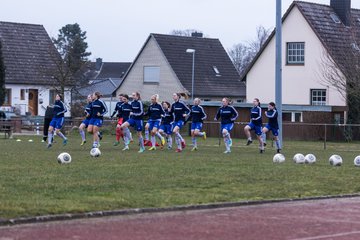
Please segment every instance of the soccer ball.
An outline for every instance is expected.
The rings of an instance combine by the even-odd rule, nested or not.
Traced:
[[[340,157],[342,156],[336,155],[332,155],[329,159],[329,161],[330,165],[335,166],[341,166],[343,162],[342,158]]]
[[[58,163],[61,164],[66,164],[71,163],[72,159],[70,154],[65,152],[61,153],[60,153],[57,158]]]
[[[278,153],[274,155],[273,159],[273,163],[283,163],[285,160],[285,156],[283,154],[279,153]]]
[[[101,152],[99,148],[92,148],[90,151],[90,155],[93,157],[99,157],[101,154]]]
[[[360,155],[358,156],[356,156],[354,160],[354,165],[358,167],[360,167]]]
[[[302,164],[305,163],[305,158],[303,154],[299,153],[298,153],[294,155],[293,160],[294,162],[298,164]]]
[[[316,162],[316,156],[313,154],[307,154],[305,157],[305,163],[310,164],[312,164]]]

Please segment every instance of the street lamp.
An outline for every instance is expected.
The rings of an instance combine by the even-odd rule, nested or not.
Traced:
[[[192,53],[193,57],[192,66],[192,82],[191,95],[192,103],[194,99],[194,75],[195,59],[195,54],[196,50],[194,49],[186,49],[186,53]]]

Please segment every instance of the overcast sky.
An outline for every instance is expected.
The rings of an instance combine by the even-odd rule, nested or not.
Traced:
[[[87,32],[88,50],[92,52],[91,60],[101,57],[103,61],[116,62],[133,61],[149,34],[154,33],[168,34],[175,29],[199,29],[208,37],[220,39],[225,49],[229,49],[235,44],[253,39],[255,35],[256,27],[260,25],[272,29],[275,25],[276,0],[151,0],[63,0],[59,1],[41,0],[0,0],[1,12],[0,21],[6,21],[27,23],[42,24],[51,37],[56,37],[59,29],[67,24],[78,23],[82,29]],[[282,0],[282,9],[285,13],[293,0]],[[360,0],[352,0],[352,7],[360,9]],[[313,0],[310,2],[329,4],[331,0]]]

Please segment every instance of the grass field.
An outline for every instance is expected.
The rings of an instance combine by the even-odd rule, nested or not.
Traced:
[[[246,147],[245,140],[234,139],[234,146],[230,155],[223,154],[224,146],[217,147],[218,139],[199,140],[199,151],[191,153],[189,147],[180,154],[167,150],[153,152],[147,151],[141,155],[137,153],[138,148],[134,142],[129,152],[122,152],[120,146],[112,147],[113,136],[105,136],[101,146],[102,156],[98,158],[91,158],[89,154],[90,144],[81,147],[79,136],[70,136],[68,145],[63,147],[59,139],[51,149],[47,149],[39,137],[19,137],[22,141],[0,139],[1,154],[0,159],[0,218],[9,218],[62,213],[69,213],[128,208],[154,207],[248,200],[291,198],[356,193],[360,192],[360,168],[353,167],[353,158],[360,153],[359,143],[327,143],[327,150],[323,150],[322,142],[286,142],[284,153],[287,162],[273,165],[272,160],[275,150],[268,148],[264,154],[259,154],[256,144]],[[318,160],[315,165],[298,165],[293,163],[292,156],[299,152],[305,154],[314,153]],[[342,167],[333,167],[328,164],[328,157],[336,152],[345,159]],[[71,164],[65,165],[58,164],[56,159],[58,154],[64,151],[70,153],[73,160]],[[35,141],[28,142],[30,138]]]

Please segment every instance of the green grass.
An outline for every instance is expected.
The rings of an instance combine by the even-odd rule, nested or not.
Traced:
[[[20,137],[22,141],[0,139],[1,156],[0,161],[0,218],[10,218],[50,214],[83,212],[126,208],[163,207],[178,205],[198,204],[233,201],[305,197],[356,193],[360,192],[358,181],[360,168],[353,167],[353,158],[360,153],[358,143],[327,143],[327,150],[323,150],[322,142],[286,142],[285,152],[286,162],[282,164],[272,164],[274,149],[268,149],[263,155],[259,154],[255,144],[245,148],[245,140],[234,139],[233,153],[227,155],[223,154],[224,146],[217,147],[218,139],[199,140],[199,151],[191,153],[188,147],[181,155],[169,150],[152,152],[148,151],[142,154],[137,153],[138,147],[133,143],[129,152],[121,152],[121,146],[112,147],[113,136],[105,136],[101,147],[102,157],[92,159],[89,154],[90,144],[81,147],[79,136],[70,136],[68,145],[63,147],[58,138],[52,149],[47,149],[39,137],[33,137],[34,142],[28,142],[29,137]],[[318,161],[313,165],[297,165],[292,162],[292,156],[298,152],[305,154],[310,152],[316,154]],[[345,161],[342,167],[333,167],[328,164],[328,157],[335,153],[340,154]],[[72,157],[72,164],[61,165],[56,162],[57,155],[64,151],[69,152]]]

